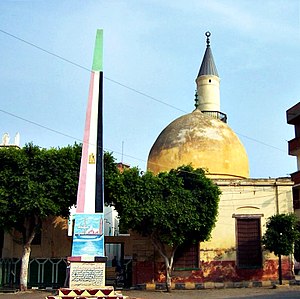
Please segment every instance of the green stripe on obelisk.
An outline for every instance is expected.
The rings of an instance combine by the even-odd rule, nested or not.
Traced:
[[[95,71],[103,71],[103,32],[102,28],[97,30],[96,39],[94,53],[93,63],[92,70]]]

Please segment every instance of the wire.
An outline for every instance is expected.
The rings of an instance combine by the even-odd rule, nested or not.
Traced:
[[[0,112],[4,113],[11,116],[22,120],[26,122],[30,123],[47,130],[51,131],[69,138],[74,139],[82,143],[83,143],[82,139],[77,138],[72,136],[39,124],[35,122],[26,119],[22,117],[16,115],[12,113],[6,111],[0,108]],[[222,199],[220,202],[220,207],[224,208],[228,207],[232,208],[233,207],[236,200],[241,201],[241,200],[258,199],[267,197],[271,197],[271,195],[269,194],[267,195],[255,195],[253,199],[253,197],[234,199],[236,198],[226,199]],[[218,185],[220,189],[224,188],[222,194],[230,195],[235,196],[241,193],[239,192],[241,191],[230,192],[230,190],[226,191],[225,188],[235,189],[238,187],[243,188],[245,187],[241,185],[237,186],[222,186]],[[263,188],[263,190],[255,188],[258,186],[252,186],[254,189],[247,191],[243,190],[243,194],[249,193],[253,193],[254,192],[259,194],[260,193],[273,189],[273,186],[268,186]],[[114,153],[122,154],[127,157],[130,158],[144,162],[148,162],[147,161],[137,158],[133,156],[127,155],[120,152],[105,148],[104,149],[104,150],[109,151],[116,152]],[[249,203],[247,204],[249,205],[262,206],[266,204],[264,203],[261,204],[257,203],[253,204]],[[180,170],[187,173],[194,174],[193,172],[187,172],[189,171]],[[231,202],[231,205],[227,204],[224,204],[224,202]],[[281,192],[277,195],[279,196],[285,193]],[[164,165],[158,164],[155,165],[163,166]]]
[[[258,140],[247,136],[240,133],[236,132],[236,134],[243,137],[256,142],[264,145],[278,150],[286,153],[286,150],[284,150],[280,148],[274,146]]]
[[[85,142],[81,139],[73,136],[51,128],[46,126],[19,116],[10,112],[4,110],[0,108],[0,112],[1,112],[8,115],[29,123],[55,133],[69,138],[79,142],[83,143]],[[117,151],[112,149],[103,147],[103,150],[125,156],[125,157],[139,161],[145,163],[149,162],[148,161],[131,155],[125,154],[124,153],[124,152]],[[165,167],[166,165],[159,163],[155,163],[151,162],[152,165],[160,166],[161,167]],[[208,176],[209,175],[221,175],[223,174],[217,173],[212,173],[206,172]],[[231,178],[233,177],[232,175],[224,174],[223,175],[223,176],[227,175]],[[90,145],[95,146],[97,145],[89,142]],[[237,177],[234,179],[241,179],[241,177]]]
[[[0,109],[0,112],[11,116],[21,120],[32,124],[36,126],[40,127],[44,129],[55,133],[61,135],[75,140],[81,142],[79,143],[83,143],[85,142],[81,139],[68,134],[66,134],[57,130],[55,130],[46,126],[42,125],[38,123],[27,119],[19,116],[15,114],[9,112],[2,109]],[[132,159],[139,160],[143,162],[147,162],[146,161],[129,155],[123,154],[125,156]],[[114,152],[118,154],[120,154],[122,153],[108,148],[103,148],[104,150]],[[90,145],[94,145],[95,147],[95,144],[89,143]]]
[[[8,115],[29,123],[55,133],[69,138],[79,142],[83,143],[85,142],[81,139],[73,136],[51,128],[46,126],[19,116],[10,112],[0,109],[0,113],[1,112]],[[103,150],[125,156],[125,157],[133,159],[140,162],[147,163],[147,160],[142,159],[131,155],[125,154],[122,152],[112,149],[103,147]],[[151,162],[152,165],[161,166],[159,167],[163,167],[166,165],[159,163],[155,163]],[[208,175],[223,175],[219,173],[211,173],[207,172]],[[89,145],[96,146],[96,144],[90,143],[88,144],[91,144]],[[242,179],[239,177],[235,178],[238,179]],[[230,176],[231,179],[232,175],[228,175]],[[222,174],[225,175],[227,174]]]
[[[127,89],[128,89],[143,96],[153,100],[167,106],[172,108],[181,112],[188,113],[188,112],[181,109],[165,102],[156,98],[145,93],[128,86],[107,77],[103,77],[106,79]]]
[[[48,54],[64,61],[82,69],[91,73],[91,69],[85,67],[81,65],[54,53],[26,40],[8,32],[0,28],[0,32],[9,36],[17,40],[35,48]],[[184,113],[188,113],[188,112],[154,97],[136,89],[110,78],[104,76],[105,79],[111,82],[138,94],[160,103],[164,105]],[[283,152],[287,152],[286,151],[277,147],[247,136],[236,132],[236,134],[253,141],[272,148]],[[20,119],[24,120],[38,126],[67,137],[75,138],[73,137],[58,131],[49,128],[32,121],[26,120],[23,118],[18,116],[14,116]],[[131,158],[145,162],[145,161],[135,157],[129,156]],[[79,140],[76,137],[75,140]],[[13,114],[7,113],[11,115]]]
[[[29,45],[33,47],[50,55],[60,59],[75,66],[87,71],[91,72],[91,70],[83,66],[65,58],[59,55],[54,53],[34,44],[23,39],[19,37],[1,29],[0,28],[0,32],[1,32],[20,41]]]
[[[29,45],[35,48],[48,54],[64,61],[82,69],[89,72],[92,72],[92,70],[79,64],[72,61],[52,52],[25,40],[19,37],[1,29],[0,28],[0,32],[1,32],[20,41]],[[148,98],[167,106],[179,111],[186,113],[188,113],[187,112],[181,109],[156,98],[136,89],[128,86],[122,83],[108,77],[104,76],[104,80],[105,79],[124,88],[125,88],[141,95]]]
[[[80,142],[83,142],[82,139],[79,139],[75,137],[61,132],[48,127],[40,124],[36,122],[26,119],[15,114],[9,112],[2,109],[0,109],[0,112],[4,113],[11,116],[21,120],[32,124],[36,126],[40,127],[49,131],[51,131],[57,134],[62,135],[69,138],[74,139]]]

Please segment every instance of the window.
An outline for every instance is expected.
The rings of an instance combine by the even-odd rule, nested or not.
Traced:
[[[258,268],[262,267],[262,260],[261,237],[261,224],[260,217],[255,218],[250,216],[251,217],[244,217],[236,218],[237,238],[237,264],[239,268]]]
[[[124,244],[122,243],[106,243],[105,246],[105,253],[108,259],[107,260],[106,266],[109,267],[116,267],[116,263],[121,263],[123,262],[124,248]]]
[[[199,249],[198,244],[189,244],[184,246],[178,247],[178,248],[175,253],[174,260],[174,269],[177,270],[185,270],[198,268],[198,259]]]

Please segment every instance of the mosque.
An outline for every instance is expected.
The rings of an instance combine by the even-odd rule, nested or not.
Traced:
[[[278,259],[272,254],[262,249],[261,239],[266,229],[266,222],[269,217],[278,213],[290,213],[294,211],[292,189],[294,184],[290,178],[250,178],[248,157],[245,149],[235,132],[227,125],[227,115],[220,110],[220,80],[211,49],[210,40],[211,34],[206,32],[206,48],[196,80],[197,89],[195,97],[195,108],[192,112],[175,119],[159,134],[149,153],[147,169],[155,173],[190,164],[195,168],[204,168],[208,175],[219,187],[222,193],[220,198],[218,218],[210,240],[196,244],[192,244],[178,249],[175,257],[172,281],[178,286],[189,284],[196,288],[200,288],[206,283],[238,283],[242,286],[258,286],[268,282],[278,280]],[[54,219],[48,219],[43,225],[41,238],[32,247],[29,278],[29,286],[61,286],[65,277],[66,257],[70,255],[72,237],[68,237],[68,226],[65,220],[58,217]],[[106,229],[105,244],[107,251],[111,246],[115,248],[119,246],[118,258],[131,267],[127,274],[129,286],[144,285],[154,287],[164,282],[164,264],[149,239],[134,234],[128,235],[117,235],[110,233],[116,229]],[[10,235],[4,235],[2,242],[2,255],[1,264],[3,279],[8,281],[7,274],[11,270],[18,272],[22,247],[14,243]],[[292,256],[282,257],[283,279],[290,279],[294,277]],[[112,266],[108,261],[107,267]],[[113,223],[114,219],[108,220]]]
[[[204,56],[196,81],[197,87],[195,103],[196,109],[191,113],[180,117],[167,126],[161,133],[155,142],[151,149],[148,160],[148,169],[156,173],[192,163],[194,168],[204,168],[208,170],[209,177],[214,178],[249,178],[249,167],[247,154],[240,140],[227,124],[227,116],[220,111],[220,79],[214,61],[210,45],[210,33],[207,32],[207,47]]]
[[[292,183],[290,178],[261,179],[249,178],[249,164],[246,150],[236,134],[227,124],[227,117],[220,109],[220,78],[214,60],[210,44],[210,33],[206,31],[206,48],[196,81],[197,89],[195,97],[195,108],[191,113],[181,116],[173,121],[159,134],[150,151],[147,164],[148,170],[157,173],[190,164],[195,168],[204,168],[211,179],[218,185],[222,192],[219,207],[218,219],[210,240],[202,243],[181,248],[175,257],[173,276],[173,283],[237,282],[246,281],[248,283],[257,284],[278,279],[278,262],[275,256],[263,250],[261,243],[261,238],[265,231],[267,218],[278,213],[286,213],[293,212]],[[164,274],[159,256],[154,250],[148,240],[140,239],[137,246],[133,245],[133,284],[148,283],[152,281],[159,282],[164,281]],[[283,262],[283,277],[290,280],[293,275],[292,257],[284,257]]]

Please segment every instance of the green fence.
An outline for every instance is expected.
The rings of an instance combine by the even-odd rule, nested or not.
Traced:
[[[56,288],[63,287],[64,285],[66,274],[66,259],[56,259],[37,258],[33,259],[30,259],[29,263],[28,276],[28,287],[33,287],[44,288],[49,287]],[[20,276],[21,260],[14,258],[12,259],[0,259],[0,282],[2,288],[7,287],[12,287],[19,286]]]

